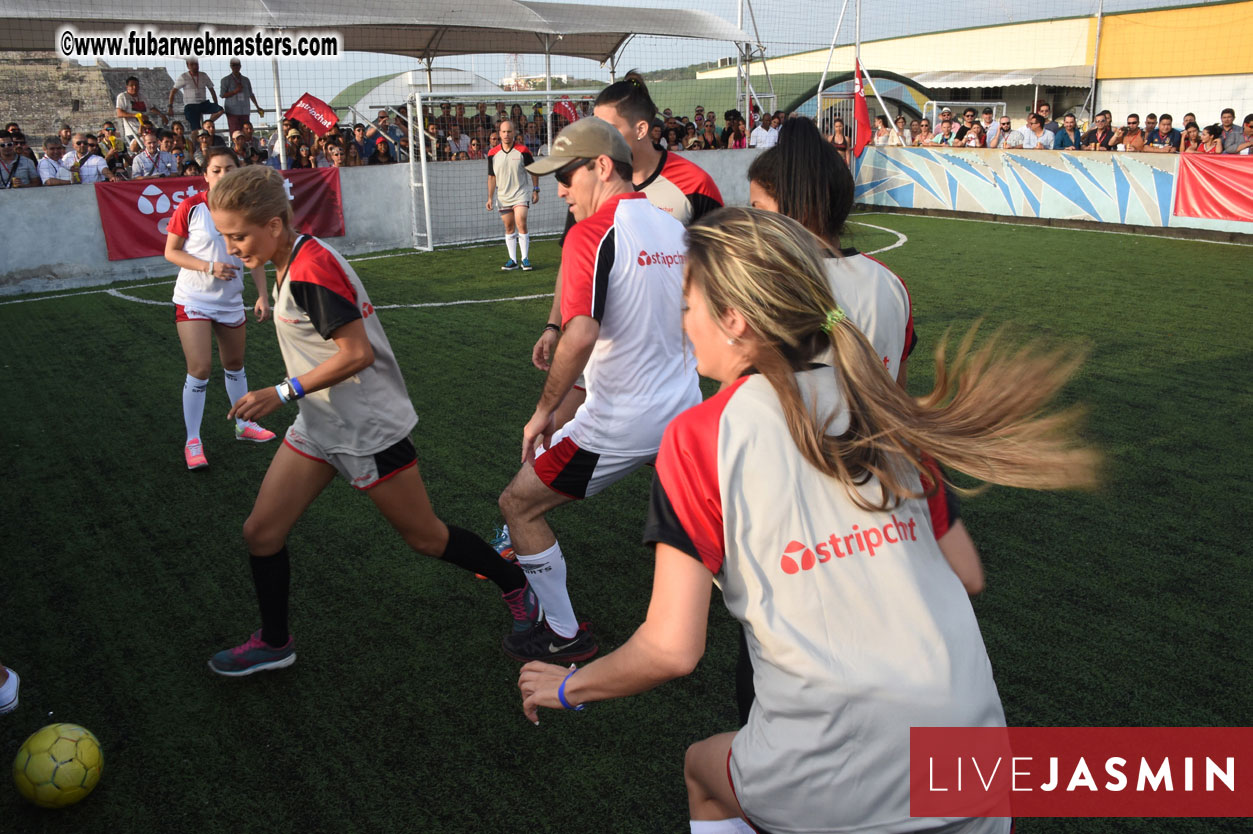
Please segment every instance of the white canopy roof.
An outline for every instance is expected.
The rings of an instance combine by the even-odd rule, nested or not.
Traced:
[[[711,14],[700,11],[615,7],[506,0],[374,0],[354,6],[324,6],[308,0],[215,0],[211,5],[212,29],[320,29],[340,32],[347,50],[390,53],[430,60],[442,56],[493,53],[544,54],[546,42],[551,53],[605,62],[634,34],[745,42],[751,39],[740,29]],[[57,29],[70,24],[83,32],[121,33],[128,27],[137,25],[182,32],[204,25],[190,22],[204,17],[206,7],[193,5],[187,0],[129,0],[116,4],[107,0],[0,0],[0,50],[54,50]]]
[[[917,83],[930,88],[1034,86],[1079,87],[1087,88],[1092,82],[1092,67],[1087,65],[1031,69],[968,71],[942,71],[915,73],[911,76]]]

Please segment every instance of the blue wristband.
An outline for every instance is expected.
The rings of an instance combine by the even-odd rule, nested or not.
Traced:
[[[574,711],[582,711],[586,708],[586,704],[581,704],[577,706],[571,706],[565,696],[565,688],[568,681],[578,669],[572,669],[563,680],[558,689],[558,697],[560,702],[564,709]]]
[[[274,386],[274,389],[281,402],[285,404],[289,401],[285,395],[282,389],[282,384]]]
[[[302,386],[296,377],[292,377],[289,381],[296,395],[296,399],[300,399],[305,396],[305,392]]]

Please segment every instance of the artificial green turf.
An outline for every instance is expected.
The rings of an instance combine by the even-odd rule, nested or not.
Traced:
[[[5,412],[0,461],[9,480],[3,494],[0,659],[23,674],[21,708],[0,721],[0,762],[13,755],[25,736],[53,720],[82,723],[98,734],[106,757],[97,793],[65,812],[40,811],[0,786],[0,831],[228,831],[686,831],[682,759],[687,743],[733,727],[734,625],[715,604],[707,653],[696,674],[650,693],[571,715],[545,711],[538,729],[521,717],[514,664],[497,648],[508,618],[491,585],[409,552],[366,500],[338,481],[311,508],[293,533],[293,623],[301,658],[290,670],[237,680],[214,677],[204,665],[211,652],[242,640],[257,624],[240,530],[274,447],[232,443],[220,370],[215,365],[202,437],[212,467],[194,475],[183,468],[180,392],[184,372],[170,309],[95,293],[0,306]],[[909,283],[921,343],[910,364],[911,390],[920,394],[932,379],[926,357],[946,327],[962,332],[974,320],[1089,348],[1091,357],[1064,397],[1090,406],[1087,434],[1108,456],[1106,485],[1096,494],[1044,494],[998,489],[964,503],[964,514],[988,568],[988,589],[975,603],[1011,725],[1230,725],[1250,722],[1249,460],[1250,424],[1249,249],[1215,244],[875,214],[853,219],[903,231],[908,243],[879,256]],[[445,519],[487,534],[499,520],[494,500],[517,466],[521,433],[543,381],[528,359],[550,302],[540,300],[380,311],[422,421],[413,436],[435,508]],[[649,486],[644,471],[596,498],[552,514],[569,560],[571,596],[607,648],[621,644],[644,617],[651,580],[650,555],[639,542]],[[502,273],[500,246],[356,262],[376,306],[549,293],[557,246],[535,245],[533,273]],[[1236,831],[1235,821],[1020,821],[1019,831]],[[247,366],[253,388],[282,379],[282,365],[270,326],[250,324]],[[893,243],[892,234],[853,225],[850,242],[867,251]],[[134,297],[168,301],[166,285],[120,289]],[[295,415],[290,410],[265,421],[277,432]]]

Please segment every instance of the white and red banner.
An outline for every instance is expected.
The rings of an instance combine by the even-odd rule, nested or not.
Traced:
[[[568,95],[563,95],[553,106],[553,114],[564,117],[569,123],[573,123],[579,119],[579,113]]]
[[[910,729],[910,816],[961,817],[1247,817],[1253,815],[1253,727],[1012,727],[1008,728],[914,727]]]
[[[165,249],[168,222],[180,202],[205,190],[206,182],[201,176],[142,180],[131,182],[102,182],[95,185],[98,208],[110,261],[163,255]],[[339,172],[336,168],[281,171],[286,181],[288,197],[292,204],[295,228],[303,233],[324,237],[336,237],[345,235]]]
[[[853,150],[854,156],[860,156],[865,148],[872,141],[873,133],[867,102],[865,98],[863,82],[863,72],[859,59],[855,64],[854,93],[855,141]]]
[[[1190,153],[1179,155],[1177,174],[1174,214],[1180,216],[1253,222],[1253,156]]]
[[[333,131],[336,127],[338,117],[334,109],[329,104],[307,93],[299,98],[285,114],[284,118],[297,120],[311,128],[315,134],[321,136]]]

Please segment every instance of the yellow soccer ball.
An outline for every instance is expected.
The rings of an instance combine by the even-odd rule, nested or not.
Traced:
[[[29,737],[20,748],[13,765],[14,779],[19,791],[30,801],[44,808],[60,808],[76,803],[93,790],[100,778],[103,765],[103,758],[98,740],[89,730],[75,724],[59,723],[46,726]]]

